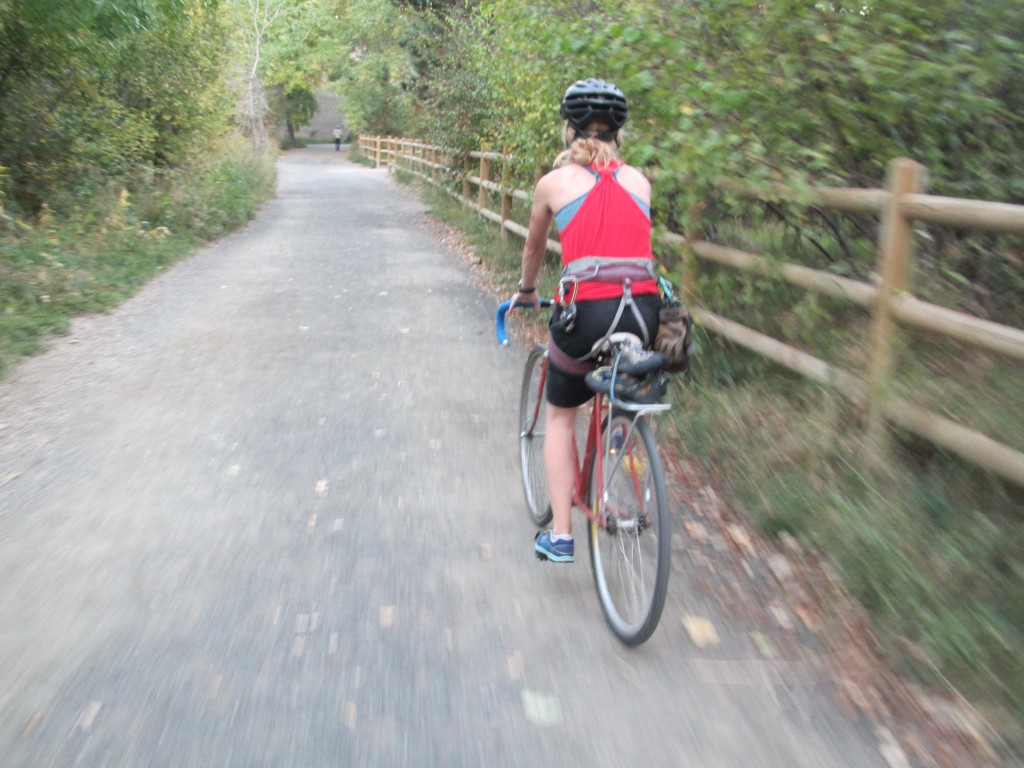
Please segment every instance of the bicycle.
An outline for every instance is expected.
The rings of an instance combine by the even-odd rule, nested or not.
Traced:
[[[640,341],[631,334],[613,334],[598,353],[598,368],[586,377],[593,392],[582,464],[577,453],[573,505],[586,515],[590,558],[597,594],[607,623],[617,638],[627,646],[636,646],[649,639],[659,623],[667,593],[671,556],[669,516],[663,468],[650,416],[667,411],[671,405],[650,401],[663,391],[668,378],[659,372],[659,352],[636,354]],[[523,483],[530,519],[541,529],[552,521],[543,464],[545,403],[544,392],[548,361],[548,346],[538,343],[529,353],[523,374],[519,413],[519,436]],[[508,344],[504,321],[511,302],[499,305],[496,324],[499,343]]]

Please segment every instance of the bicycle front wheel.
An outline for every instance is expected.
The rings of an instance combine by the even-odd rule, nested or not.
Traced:
[[[544,396],[544,383],[546,375],[546,346],[537,344],[530,353],[524,370],[519,413],[519,435],[523,485],[529,514],[535,525],[542,527],[550,523],[552,514],[549,502],[544,464],[544,435],[546,412],[546,404]]]
[[[591,503],[595,512],[589,532],[591,562],[598,596],[608,624],[616,636],[627,646],[635,646],[647,640],[657,627],[666,599],[671,557],[669,522],[663,469],[654,435],[647,419],[623,412],[613,412],[602,430],[600,471],[593,461],[590,481]]]

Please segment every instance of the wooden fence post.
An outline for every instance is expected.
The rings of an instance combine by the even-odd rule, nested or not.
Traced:
[[[478,205],[481,210],[487,209],[489,198],[488,191],[486,184],[490,179],[490,160],[485,157],[480,157],[480,169],[479,174],[480,180],[480,184],[478,192]]]
[[[472,159],[469,152],[465,152],[463,160],[463,182],[461,202],[463,206],[467,206],[469,202],[471,191],[471,184],[469,178],[472,172]]]
[[[507,241],[511,234],[505,224],[507,220],[511,219],[513,199],[506,180],[510,177],[508,170],[509,161],[510,157],[506,148],[502,155],[501,174],[502,193],[501,196],[501,237],[502,241]]]
[[[379,134],[375,138],[375,168],[379,168],[381,165],[382,138]]]
[[[921,165],[907,158],[899,158],[890,164],[887,185],[890,197],[882,212],[881,228],[879,236],[878,293],[872,316],[868,400],[868,432],[874,443],[880,447],[883,433],[883,403],[895,363],[895,325],[891,301],[907,289],[913,250],[913,231],[911,222],[903,216],[901,209],[901,196],[920,192],[924,182],[925,170]]]
[[[700,269],[698,260],[693,250],[693,243],[702,237],[702,232],[698,224],[706,206],[703,201],[696,201],[688,208],[688,225],[682,257],[682,294],[679,298],[685,302],[696,302],[697,284]]]
[[[505,226],[505,222],[511,219],[512,205],[513,197],[504,190],[501,196],[501,240],[507,241],[510,235],[509,231]]]

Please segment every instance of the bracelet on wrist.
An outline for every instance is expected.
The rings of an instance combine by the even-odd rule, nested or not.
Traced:
[[[518,284],[518,292],[524,294],[528,294],[532,293],[536,291],[536,286],[528,288],[523,287],[522,280],[520,280]]]

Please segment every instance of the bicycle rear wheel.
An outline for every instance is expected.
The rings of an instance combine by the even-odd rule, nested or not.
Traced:
[[[549,504],[543,454],[546,405],[543,386],[546,375],[546,346],[537,344],[531,351],[524,370],[520,403],[519,422],[520,453],[524,488],[528,510],[532,521],[540,528],[549,524],[552,518],[551,508]]]
[[[598,596],[608,624],[616,636],[627,646],[639,645],[650,637],[659,622],[667,592],[671,557],[669,521],[663,469],[655,438],[646,417],[635,420],[633,413],[613,412],[610,419],[606,419],[602,432],[602,478],[598,477],[596,462],[592,463],[590,483],[591,498],[596,514],[589,527],[590,555]]]

